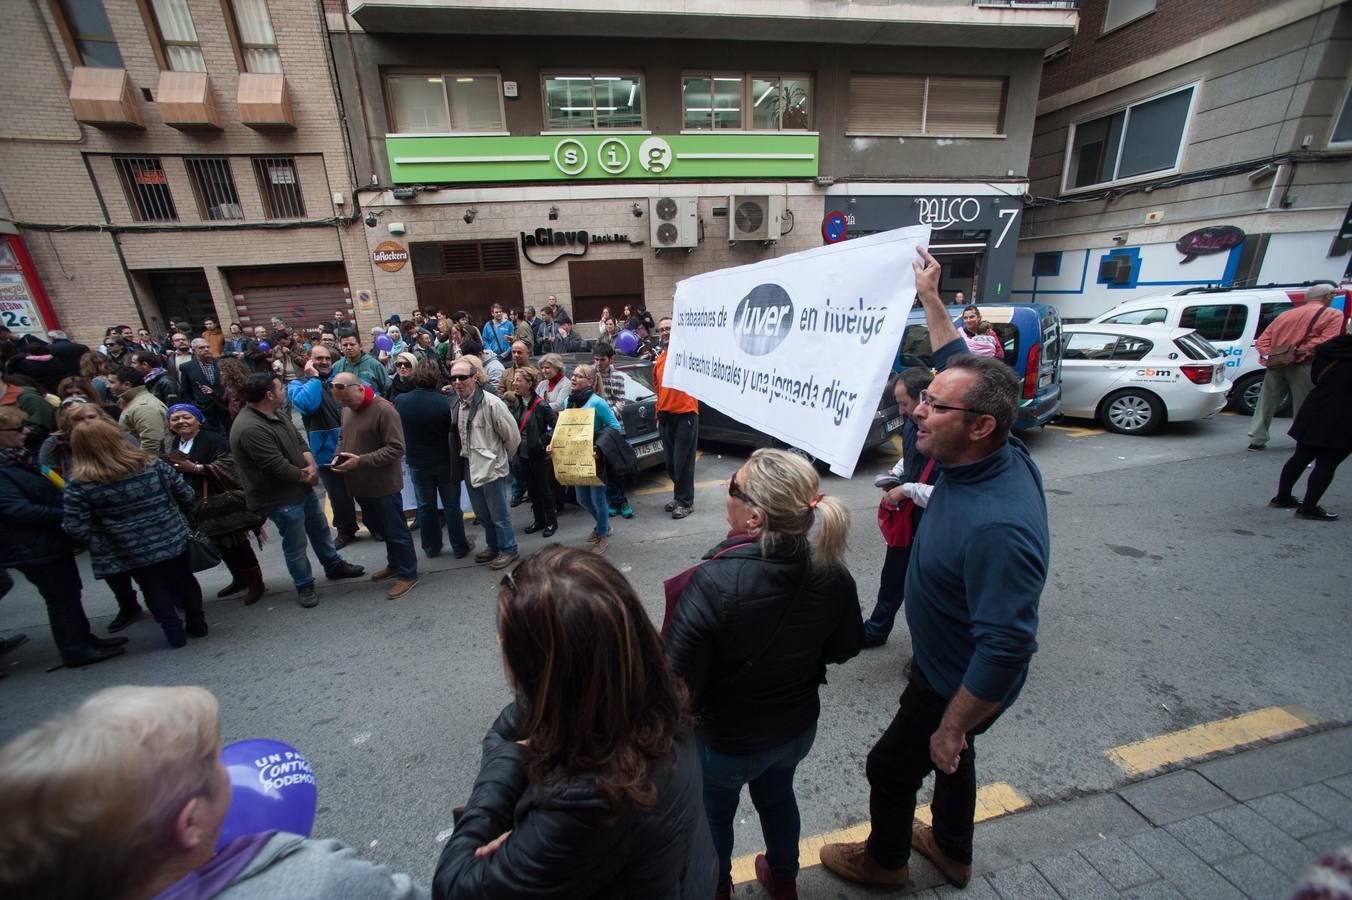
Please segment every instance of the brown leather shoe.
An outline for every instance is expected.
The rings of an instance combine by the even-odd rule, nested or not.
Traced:
[[[596,554],[601,555],[606,552],[609,543],[608,536],[599,536],[591,549]]]
[[[499,554],[490,562],[490,568],[496,570],[504,569],[519,559],[519,553],[515,552],[509,554]]]
[[[498,555],[498,551],[493,549],[485,549],[475,554],[474,561],[479,564],[488,563],[496,559]]]
[[[340,550],[353,542],[356,538],[356,534],[351,532],[346,532],[338,531],[334,541],[335,548]]]
[[[419,583],[417,577],[409,579],[400,579],[395,581],[390,588],[387,594],[387,599],[392,600],[398,599],[407,593]]]
[[[971,880],[972,868],[970,863],[961,863],[946,855],[938,846],[934,838],[932,827],[916,819],[913,823],[912,836],[912,848],[932,862],[952,885],[961,888],[966,886]]]
[[[371,581],[380,581],[387,580],[394,577],[396,573],[390,567],[385,567],[369,576]]]
[[[245,573],[248,591],[243,601],[245,606],[255,604],[265,594],[266,586],[260,568],[255,567]]]
[[[889,869],[881,866],[868,854],[866,842],[828,844],[822,847],[819,854],[821,862],[827,869],[848,880],[865,884],[900,886],[906,884],[909,878],[909,866],[904,866],[899,869]]]

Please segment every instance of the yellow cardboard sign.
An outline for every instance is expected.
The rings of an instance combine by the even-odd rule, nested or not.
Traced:
[[[604,484],[597,476],[593,444],[595,424],[595,411],[586,407],[561,410],[558,414],[552,437],[552,456],[555,475],[560,484],[571,486],[595,486]]]

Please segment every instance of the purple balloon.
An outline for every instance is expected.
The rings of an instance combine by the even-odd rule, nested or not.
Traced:
[[[620,353],[627,354],[631,354],[636,351],[640,343],[638,337],[632,330],[626,329],[620,331],[616,338],[615,347]]]
[[[376,337],[374,341],[374,344],[376,348],[382,351],[389,352],[393,346],[393,342],[389,336],[383,334]]]
[[[266,352],[270,351],[271,347],[270,343],[266,341],[261,341],[259,344],[259,350],[262,352]]]
[[[293,747],[283,742],[267,739],[248,739],[222,747],[221,759],[229,775],[232,793],[231,803],[223,823],[217,850],[238,837],[275,829],[308,837],[312,830],[317,804],[315,777],[306,758]]]

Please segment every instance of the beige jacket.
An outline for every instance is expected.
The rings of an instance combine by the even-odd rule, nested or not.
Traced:
[[[142,385],[127,390],[119,400],[122,410],[119,420],[122,429],[134,436],[142,450],[158,456],[161,448],[161,442],[168,432],[167,423],[167,411],[165,405]]]
[[[468,442],[468,481],[472,487],[478,488],[492,481],[510,475],[509,460],[516,452],[520,442],[520,431],[504,400],[479,388],[469,403],[470,413]],[[457,395],[451,394],[452,421],[449,435],[453,480],[457,480],[457,467],[462,473],[465,460],[460,454],[459,419],[461,403]]]

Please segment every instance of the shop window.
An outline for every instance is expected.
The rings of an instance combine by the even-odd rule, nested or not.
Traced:
[[[809,76],[693,74],[682,77],[683,128],[692,129],[806,130],[811,127],[811,108],[812,86]]]
[[[262,157],[253,159],[253,165],[266,216],[270,219],[303,218],[306,213],[296,163],[294,157]]]
[[[187,71],[206,72],[205,61],[200,48],[193,21],[190,14],[187,0],[144,0],[157,44],[163,68],[173,71]]]
[[[1151,98],[1105,115],[1072,126],[1064,185],[1067,190],[1089,188],[1177,171],[1181,159],[1185,133],[1197,85],[1190,86]]]
[[[176,221],[178,217],[162,161],[157,157],[113,157],[113,162],[134,220],[139,222]]]
[[[396,133],[500,132],[506,129],[499,75],[490,73],[408,73],[387,75],[385,80],[391,126]]]
[[[244,215],[231,170],[229,159],[225,157],[191,157],[184,160],[200,216],[204,220],[226,220],[243,219]]]
[[[985,77],[902,75],[870,75],[854,74],[850,80],[847,133],[856,135],[1001,136],[1006,79]]]
[[[1156,6],[1156,0],[1108,0],[1102,31],[1107,32],[1134,21],[1153,12]]]
[[[266,0],[229,0],[228,9],[231,16],[232,37],[241,71],[252,73],[266,73],[281,74],[283,70],[276,38]]]
[[[546,128],[554,130],[585,130],[642,129],[644,122],[642,108],[642,80],[640,75],[559,75],[543,76],[546,113]]]
[[[1342,103],[1340,111],[1335,122],[1332,134],[1329,142],[1330,146],[1343,146],[1352,145],[1352,83],[1350,83]]]
[[[1179,327],[1194,329],[1209,341],[1236,341],[1244,334],[1248,310],[1244,304],[1212,304],[1185,307],[1180,318]]]
[[[78,65],[99,68],[125,68],[124,63],[105,10],[101,0],[52,0],[52,12],[72,60]]]

